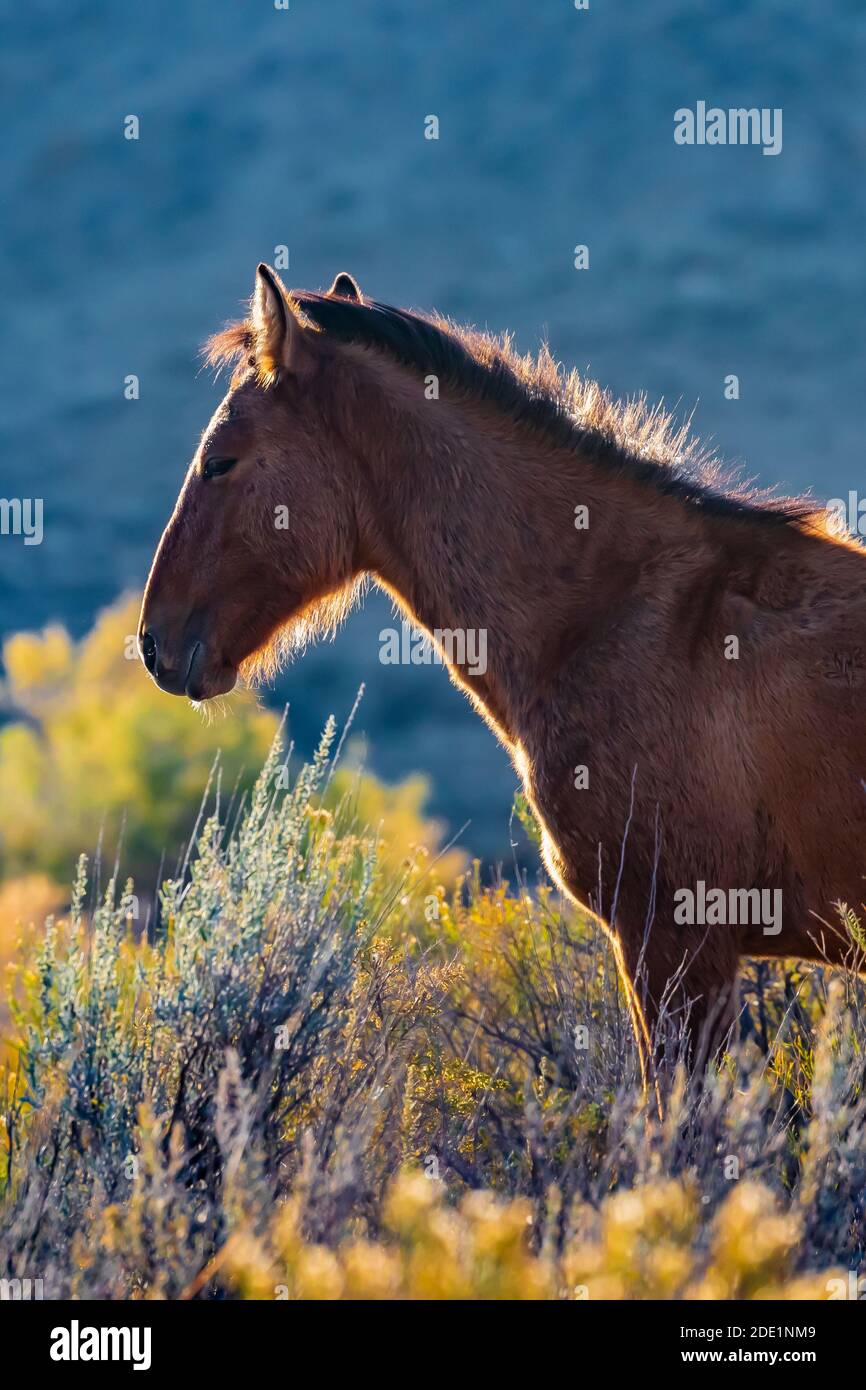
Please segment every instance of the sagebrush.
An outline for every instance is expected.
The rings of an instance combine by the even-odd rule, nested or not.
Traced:
[[[360,780],[349,778],[335,803],[331,724],[315,759],[292,779],[278,738],[242,814],[212,803],[146,931],[131,917],[132,885],[113,879],[101,889],[82,863],[69,914],[49,919],[9,976],[14,1035],[0,1136],[0,1272],[7,1278],[43,1278],[47,1298],[824,1298],[863,1263],[866,1142],[863,1088],[866,1027],[858,978],[757,964],[743,981],[744,1014],[726,1055],[702,1078],[688,1078],[676,1027],[668,1028],[655,1095],[641,1089],[631,1030],[607,944],[590,923],[543,887],[482,883],[477,866],[446,891],[426,849],[383,847],[358,815]],[[849,911],[847,927],[855,942],[860,922]]]

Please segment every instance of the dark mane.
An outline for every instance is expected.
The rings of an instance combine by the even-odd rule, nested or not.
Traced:
[[[745,484],[690,432],[689,423],[677,425],[670,413],[658,406],[649,407],[644,396],[623,402],[574,371],[564,372],[544,345],[537,356],[518,354],[509,336],[496,337],[436,316],[419,314],[369,300],[357,301],[306,291],[292,291],[292,299],[311,323],[338,341],[371,347],[387,354],[411,370],[436,377],[456,392],[490,403],[560,447],[578,448],[600,465],[641,481],[711,514],[779,524],[818,523],[824,509],[812,499],[780,497]],[[249,324],[235,324],[209,341],[206,358],[214,365],[248,360],[252,342]]]

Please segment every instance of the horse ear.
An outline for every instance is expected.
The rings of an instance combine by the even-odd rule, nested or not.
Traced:
[[[273,380],[281,369],[296,373],[300,369],[304,348],[302,340],[304,329],[295,304],[276,273],[262,262],[257,268],[251,311],[251,315],[255,344],[255,356],[260,376],[267,381]]]
[[[358,302],[362,301],[362,293],[356,280],[348,272],[340,272],[336,277],[328,292],[328,296],[336,296]]]

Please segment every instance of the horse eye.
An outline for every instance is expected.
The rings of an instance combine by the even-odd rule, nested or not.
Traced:
[[[205,459],[203,466],[203,476],[205,480],[209,480],[215,477],[220,476],[228,472],[239,460],[232,458],[223,458],[212,456]]]

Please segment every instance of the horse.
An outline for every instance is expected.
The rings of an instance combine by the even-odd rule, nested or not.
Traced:
[[[341,621],[370,579],[434,642],[453,679],[509,752],[539,826],[545,865],[562,890],[600,920],[613,946],[646,1077],[662,1015],[717,1049],[736,1016],[736,978],[741,957],[796,957],[838,966],[850,960],[853,938],[842,929],[839,905],[860,902],[866,801],[866,553],[814,500],[782,498],[744,486],[683,426],[642,398],[624,403],[555,361],[547,347],[522,357],[509,339],[368,299],[346,272],[326,292],[288,291],[271,267],[258,266],[248,317],[209,340],[208,362],[232,367],[230,386],[202,436],[155,554],[143,599],[138,639],[143,664],[161,690],[201,702],[273,673],[292,650]],[[450,637],[482,633],[485,661],[466,662]]]

